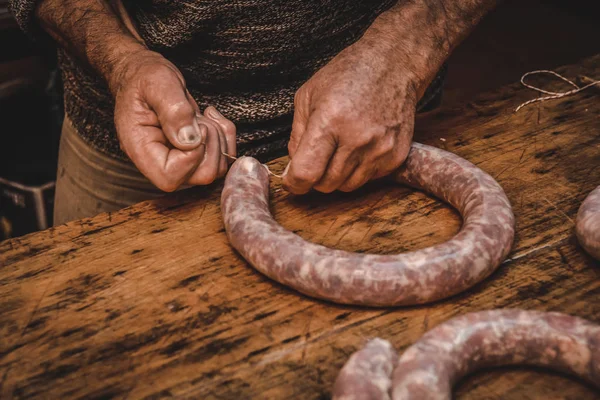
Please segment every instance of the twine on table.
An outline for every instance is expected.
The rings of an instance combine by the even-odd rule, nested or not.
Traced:
[[[269,174],[275,177],[282,179],[286,175],[288,167],[287,169],[287,167],[281,175],[276,174],[270,170],[270,169],[266,164],[262,164],[266,169]],[[224,152],[222,152],[222,155],[234,161],[238,159],[237,157],[230,155]],[[289,163],[288,166],[289,168]]]
[[[600,84],[600,80],[594,80],[587,78],[588,83],[583,86],[579,86],[572,81],[553,71],[549,70],[537,70],[535,71],[528,72],[521,77],[521,84],[528,88],[547,95],[527,101],[518,106],[515,110],[516,113],[522,108],[530,104],[537,102],[542,102],[553,99],[556,99],[572,95],[580,92],[593,86]],[[537,74],[544,74],[542,73],[554,75],[575,88],[571,90],[562,92],[553,92],[542,89],[526,83],[525,78],[530,75]]]

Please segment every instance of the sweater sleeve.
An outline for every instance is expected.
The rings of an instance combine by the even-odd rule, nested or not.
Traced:
[[[36,7],[41,0],[9,0],[9,8],[16,20],[19,26],[30,38],[35,40],[46,36],[45,32],[42,29],[36,19],[35,13]]]

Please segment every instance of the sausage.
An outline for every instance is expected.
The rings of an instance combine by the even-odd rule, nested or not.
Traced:
[[[391,378],[393,370],[397,364],[398,360],[398,356],[392,345],[386,340],[375,338],[367,343],[364,348],[352,355],[339,374],[334,387],[334,398],[338,400],[381,399],[389,400],[392,384]],[[361,397],[356,397],[358,393]]]
[[[414,143],[403,166],[389,176],[396,181],[426,191],[454,206],[464,218],[460,232],[447,242],[420,250],[394,255],[360,254],[333,249],[308,242],[280,226],[273,218],[269,210],[269,176],[266,168],[253,158],[241,157],[232,166],[226,178],[221,198],[221,206],[226,232],[231,245],[255,268],[272,279],[309,296],[343,304],[352,304],[372,306],[390,306],[423,304],[448,297],[468,289],[491,274],[508,254],[514,238],[514,216],[509,202],[503,190],[493,178],[469,162],[451,153],[430,146]]]
[[[596,259],[600,261],[600,185],[588,195],[578,210],[576,221],[576,235],[579,242],[586,252]]]
[[[577,376],[600,388],[600,326],[583,319],[559,313],[501,309],[466,314],[450,320],[429,331],[419,340],[405,351],[394,366],[387,385],[392,389],[386,394],[362,389],[376,385],[375,381],[366,383],[375,375],[359,372],[380,365],[378,353],[369,350],[375,345],[381,347],[387,342],[381,339],[374,339],[361,350],[354,354],[342,369],[335,383],[333,395],[333,400],[381,400],[385,399],[402,400],[448,400],[452,398],[452,386],[465,375],[482,368],[520,364],[544,367]],[[350,386],[356,390],[348,396]],[[357,355],[361,357],[361,363],[356,363]],[[377,382],[385,379],[377,377]]]

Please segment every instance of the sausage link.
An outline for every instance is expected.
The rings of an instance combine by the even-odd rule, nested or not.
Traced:
[[[596,259],[600,261],[600,185],[588,195],[578,210],[576,221],[576,234],[579,242],[586,252]]]
[[[225,226],[230,243],[248,262],[265,275],[306,295],[339,303],[375,306],[392,306],[421,304],[445,298],[466,290],[491,274],[509,253],[514,238],[514,216],[509,202],[503,190],[493,178],[469,162],[451,153],[429,146],[413,143],[406,163],[390,176],[398,182],[426,191],[455,207],[463,217],[463,224],[459,233],[447,242],[420,250],[394,255],[358,254],[329,248],[308,242],[280,226],[273,218],[269,210],[269,178],[266,168],[253,158],[243,157],[235,162],[227,176],[221,198],[221,206]]]
[[[465,375],[482,368],[511,365],[524,365],[545,367],[579,377],[600,388],[600,326],[583,319],[559,313],[504,309],[486,311],[468,314],[454,318],[432,329],[402,354],[392,374],[392,391],[377,397],[366,391],[355,393],[353,400],[381,400],[391,398],[395,400],[448,400],[452,398],[452,386]],[[345,393],[339,386],[345,381],[345,376],[354,375],[353,388],[369,387],[365,381],[371,377],[348,371],[355,368],[352,357],[349,362],[342,368],[334,389],[333,400],[341,400],[335,393]],[[354,354],[363,354],[363,363],[368,364],[369,360],[364,357],[364,349]]]
[[[333,398],[339,400],[390,400],[390,395],[392,383],[391,377],[394,369],[398,361],[398,355],[390,343],[382,339],[377,338],[368,342],[365,347],[352,355],[338,376],[333,391]]]

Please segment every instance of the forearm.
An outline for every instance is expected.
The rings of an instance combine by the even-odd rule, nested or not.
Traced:
[[[415,89],[419,98],[439,69],[451,53],[472,30],[482,18],[498,4],[499,0],[418,0],[414,1],[400,1],[393,7],[379,16],[367,31],[361,41],[365,44],[379,48],[389,53],[391,57],[398,57],[395,61],[404,65],[416,75]]]
[[[119,65],[128,57],[146,48],[140,39],[135,37],[135,32],[128,28],[122,19],[108,1],[92,0],[43,0],[36,9],[36,15],[41,25],[58,43],[81,61],[92,68],[105,79],[114,94],[118,85],[117,70]]]

